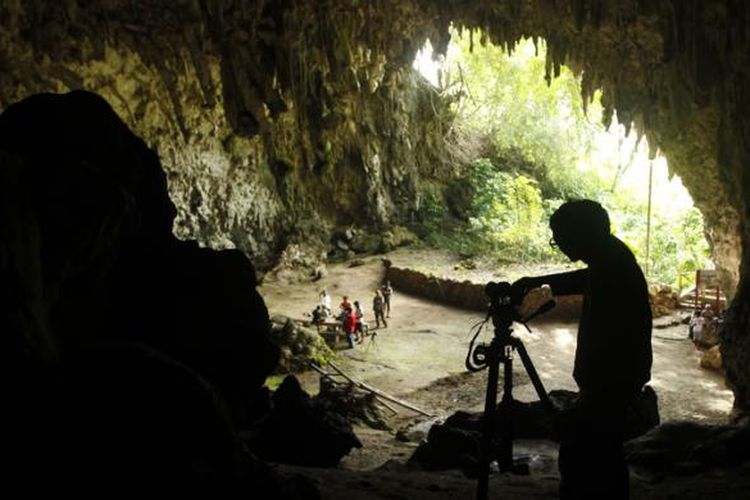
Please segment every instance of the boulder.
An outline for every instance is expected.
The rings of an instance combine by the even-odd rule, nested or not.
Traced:
[[[649,291],[649,295],[652,311],[654,318],[672,314],[676,309],[680,307],[680,298],[678,293],[670,287],[666,286],[654,286]]]
[[[281,252],[274,265],[266,274],[264,278],[271,281],[288,282],[290,283],[313,280],[317,280],[325,276],[326,272],[324,261],[326,257],[325,252],[321,252],[321,245],[313,241],[312,243],[289,243]]]
[[[433,425],[430,429],[427,437],[427,441],[419,446],[409,459],[409,463],[420,467],[426,470],[445,470],[454,468],[468,470],[474,469],[479,462],[480,450],[481,432],[452,426],[447,425]]]
[[[278,364],[279,350],[272,342],[267,308],[256,289],[255,271],[246,256],[237,250],[217,251],[198,247],[195,242],[177,242],[163,258],[137,262],[124,273],[118,283],[116,306],[122,308],[123,319],[118,330],[123,338],[148,343],[193,368],[216,387],[227,402],[237,425],[243,427],[259,415],[252,407],[256,398],[262,398],[262,387],[266,378]]]
[[[7,405],[0,422],[3,462],[14,464],[9,474],[30,494],[54,487],[56,492],[120,498],[162,493],[194,497],[252,496],[252,492],[267,486],[284,498],[269,469],[245,453],[235,430],[268,411],[269,397],[262,384],[277,362],[278,350],[271,342],[267,309],[256,289],[255,270],[246,256],[237,251],[213,251],[189,241],[178,241],[171,232],[176,210],[167,193],[166,180],[157,155],[135,136],[101,97],[80,90],[62,95],[41,93],[8,107],[0,116],[0,309],[2,372],[0,383]]]
[[[357,254],[371,254],[375,253],[379,250],[381,243],[381,236],[377,231],[371,230],[363,229],[355,232],[351,241],[351,247]]]
[[[419,443],[426,439],[431,428],[435,425],[440,425],[444,423],[444,419],[441,417],[425,417],[398,429],[396,433],[396,439],[403,442],[414,442]]]
[[[750,461],[750,426],[743,424],[714,426],[689,422],[668,422],[627,443],[625,449],[628,463],[645,469],[658,476],[688,468],[694,473],[709,470],[714,467],[732,467]]]
[[[383,253],[389,252],[399,247],[415,243],[419,239],[409,230],[402,226],[394,226],[384,232],[383,231],[379,251]]]
[[[350,422],[365,425],[375,429],[384,430],[391,430],[374,393],[356,387],[352,384],[346,383],[335,383],[327,377],[320,377],[320,389],[316,400],[325,404],[332,411],[337,413]]]
[[[272,329],[271,340],[280,350],[279,362],[273,371],[277,373],[295,373],[309,369],[309,363],[313,361],[320,365],[325,365],[327,361],[333,357],[333,353],[316,330],[297,325],[294,321],[287,317],[280,315],[276,315],[272,317]]]
[[[722,371],[722,362],[720,349],[720,345],[716,345],[703,352],[701,356],[700,363],[701,368],[717,371]]]
[[[318,467],[333,467],[353,448],[360,448],[362,444],[354,433],[351,424],[347,419],[331,409],[324,399],[312,398],[302,390],[297,379],[291,375],[286,377],[273,396],[273,408],[262,422],[244,435],[246,443],[250,450],[265,460],[295,465]]]
[[[310,272],[310,276],[313,281],[317,281],[323,278],[328,275],[327,267],[323,264],[319,264]]]
[[[479,460],[478,446],[483,430],[483,414],[459,411],[452,415],[441,425],[435,425],[431,428],[426,442],[421,444],[409,461],[430,470],[456,468],[471,470],[471,466]],[[556,420],[540,401],[530,402],[514,401],[513,414],[513,430],[515,439],[544,439],[559,440]],[[628,410],[625,427],[625,434],[628,439],[642,434],[659,424],[659,418],[655,392],[647,385],[638,399]],[[549,394],[554,406],[560,411],[572,408],[577,400],[577,393],[564,390],[552,390]],[[494,436],[500,436],[506,424],[504,412],[498,411]]]
[[[238,498],[265,487],[284,498],[282,482],[272,470],[244,451],[231,419],[214,388],[190,368],[143,344],[107,340],[91,346],[87,351],[66,357],[61,368],[55,410],[65,417],[51,423],[53,436],[49,451],[50,469],[60,473],[59,481],[45,482],[63,490],[85,492],[93,498],[132,498],[160,494],[194,498]]]
[[[717,318],[713,317],[711,318],[707,318],[702,329],[700,336],[694,340],[700,348],[710,349],[719,345],[721,341],[720,335],[721,321]]]

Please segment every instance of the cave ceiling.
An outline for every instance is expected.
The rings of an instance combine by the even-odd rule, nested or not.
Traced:
[[[414,105],[416,80],[410,67],[416,53],[428,38],[439,52],[447,49],[450,25],[473,30],[475,43],[495,43],[511,50],[522,37],[544,38],[548,44],[547,78],[553,78],[565,64],[581,75],[584,104],[601,88],[606,122],[615,110],[620,120],[648,136],[651,145],[667,154],[671,168],[681,176],[707,220],[707,233],[729,290],[738,282],[747,182],[744,172],[748,149],[747,80],[750,6],[741,1],[514,0],[510,1],[342,0],[315,1],[199,0],[171,1],[13,1],[0,5],[0,101],[5,105],[34,92],[87,88],[103,94],[130,125],[162,155],[183,224],[177,230],[215,245],[231,244],[259,254],[277,252],[284,230],[317,212],[332,225],[371,222],[381,225],[396,222],[408,212],[419,180],[452,163],[448,149],[425,138],[450,138]],[[329,187],[344,171],[367,187],[363,204],[356,193],[334,193]]]

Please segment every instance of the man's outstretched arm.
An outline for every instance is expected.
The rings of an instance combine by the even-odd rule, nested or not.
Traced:
[[[582,294],[584,292],[589,273],[588,269],[580,269],[573,271],[534,277],[523,277],[513,283],[513,287],[522,290],[524,294],[530,290],[545,285],[549,285],[554,296]]]

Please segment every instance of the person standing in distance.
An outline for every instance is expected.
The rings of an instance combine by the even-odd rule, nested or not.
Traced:
[[[383,327],[387,329],[387,323],[384,314],[384,301],[382,296],[380,290],[375,290],[375,294],[373,300],[373,310],[376,321],[376,328],[380,328],[381,322],[383,323]]]
[[[610,232],[609,215],[600,204],[590,199],[565,202],[549,219],[553,237],[549,242],[572,261],[584,261],[588,268],[563,273],[519,279],[512,285],[522,294],[545,284],[550,286],[554,295],[583,294],[583,306],[579,323],[573,376],[580,389],[577,405],[558,416],[561,438],[558,463],[561,476],[560,499],[600,499],[619,500],[629,498],[629,475],[623,452],[623,430],[627,408],[649,380],[652,361],[651,336],[652,318],[646,281],[634,255],[625,244]]]
[[[319,296],[319,305],[322,306],[324,314],[327,316],[332,316],[331,303],[331,297],[325,289],[321,289]]]
[[[391,285],[390,281],[386,281],[381,287],[381,291],[384,303],[384,310],[386,315],[386,319],[390,317],[391,307],[391,298],[393,294],[393,289]]]

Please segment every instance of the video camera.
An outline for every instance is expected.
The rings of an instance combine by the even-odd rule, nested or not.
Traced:
[[[524,298],[524,291],[514,287],[509,282],[488,282],[485,288],[485,294],[489,300],[489,304],[488,315],[492,316],[494,327],[499,327],[504,329],[509,327],[514,321],[523,322],[523,318],[519,314],[518,309]]]
[[[488,282],[485,288],[485,294],[489,300],[486,322],[491,317],[494,328],[494,335],[500,342],[507,343],[513,331],[512,326],[514,322],[520,323],[529,331],[527,322],[539,315],[552,309],[555,305],[554,300],[549,300],[536,309],[528,316],[524,317],[520,312],[526,296],[526,290],[514,286],[508,282]],[[478,371],[487,367],[487,352],[489,344],[475,344],[479,330],[471,341],[465,364],[469,371]]]

